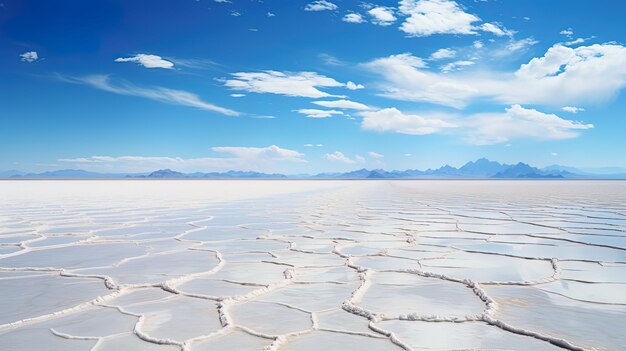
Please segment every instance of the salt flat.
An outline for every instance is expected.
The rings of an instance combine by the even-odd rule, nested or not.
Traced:
[[[626,183],[615,181],[276,181],[119,181],[1,181],[0,191],[0,350],[439,350],[462,349],[487,350],[626,350],[626,277]]]

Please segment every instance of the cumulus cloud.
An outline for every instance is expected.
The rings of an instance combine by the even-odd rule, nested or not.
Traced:
[[[19,55],[22,62],[26,62],[30,63],[38,61],[39,59],[38,53],[35,51],[28,51],[30,52],[26,52]]]
[[[430,56],[430,60],[440,60],[454,58],[456,55],[456,51],[448,48],[443,48],[436,51],[432,54]]]
[[[477,99],[485,99],[508,104],[542,104],[558,106],[599,102],[614,97],[626,84],[626,48],[618,44],[599,44],[572,48],[557,43],[541,57],[534,58],[514,72],[483,71],[479,73],[456,74],[452,72],[442,74],[429,71],[421,58],[406,54],[394,55],[374,60],[363,66],[385,79],[379,86],[382,90],[381,95],[398,100],[427,102],[460,108]]]
[[[319,1],[314,1],[306,5],[305,10],[306,11],[319,11],[334,10],[338,8],[338,6],[331,2],[324,0],[317,0]]]
[[[153,87],[147,88],[143,87],[139,87],[123,81],[115,83],[106,75],[91,75],[80,77],[67,77],[59,76],[60,79],[66,82],[77,84],[83,84],[108,92],[121,95],[136,96],[158,101],[166,103],[192,107],[204,110],[211,111],[230,116],[239,116],[239,112],[209,103],[202,100],[195,94],[185,91],[172,89],[161,87]]]
[[[354,90],[363,89],[364,87],[363,85],[354,83],[355,82],[349,81],[348,81],[345,86],[346,88],[350,90]]]
[[[75,165],[85,170],[114,172],[147,172],[167,168],[176,170],[193,172],[200,171],[251,170],[259,171],[270,170],[279,163],[302,163],[307,162],[304,158],[304,154],[297,151],[278,147],[274,144],[266,147],[234,147],[224,146],[211,148],[211,150],[224,155],[223,157],[212,157],[190,158],[154,156],[97,156],[60,159],[57,161]]]
[[[349,23],[361,23],[365,22],[365,20],[361,14],[357,13],[347,13],[342,19],[342,21]]]
[[[224,85],[235,90],[240,90],[258,93],[270,93],[298,97],[318,98],[329,97],[345,97],[340,95],[333,95],[322,91],[317,88],[325,88],[342,87],[352,89],[352,82],[344,83],[339,82],[334,79],[312,72],[283,72],[268,70],[259,72],[240,72],[231,74],[234,78],[224,80]]]
[[[327,101],[314,101],[311,103],[321,106],[329,108],[353,109],[358,110],[369,110],[370,107],[364,104],[348,100],[342,99],[343,100]]]
[[[394,15],[393,9],[389,7],[384,7],[375,7],[369,10],[368,13],[372,18],[372,23],[382,26],[387,26],[392,24],[397,19]]]
[[[343,115],[343,112],[335,110],[330,110],[310,109],[299,109],[294,111],[297,112],[301,114],[305,114],[307,118],[326,118],[331,117],[334,115]]]
[[[467,130],[467,140],[475,144],[487,144],[504,143],[514,139],[528,138],[538,140],[557,140],[573,138],[578,136],[580,131],[593,128],[593,124],[586,124],[582,122],[563,119],[556,115],[543,113],[534,109],[526,109],[519,105],[513,105],[506,109],[504,113],[480,114],[470,115],[466,120]]]
[[[581,131],[593,128],[592,124],[564,119],[554,114],[548,114],[532,109],[528,109],[516,104],[499,113],[481,113],[466,115],[428,113],[419,115],[404,113],[395,108],[388,108],[376,111],[365,111],[357,114],[363,118],[361,125],[362,129],[380,132],[392,132],[413,135],[423,135],[436,133],[454,135],[458,135],[469,143],[480,145],[503,143],[516,139],[557,140],[577,137]]]
[[[584,110],[586,109],[572,106],[564,106],[566,107],[562,107],[561,110],[566,112],[576,114],[576,113],[586,111]]]
[[[158,68],[171,69],[175,66],[172,62],[168,61],[157,55],[143,54],[138,54],[131,57],[121,57],[114,60],[116,62],[132,62],[137,63],[147,68]]]
[[[379,132],[395,132],[403,134],[418,135],[423,135],[436,133],[444,128],[451,128],[457,126],[453,124],[437,118],[430,118],[412,114],[406,114],[395,108],[387,108],[375,111],[364,111],[357,114],[363,118],[361,125],[362,129],[367,130],[371,130]]]
[[[324,159],[335,162],[339,162],[349,164],[359,163],[363,163],[366,161],[365,160],[362,156],[356,155],[354,159],[352,159],[348,157],[341,152],[340,151],[336,151],[332,153],[328,153],[324,155]]]
[[[473,23],[481,20],[477,16],[467,13],[454,1],[446,0],[400,0],[399,11],[407,17],[399,28],[408,35],[416,37],[433,35],[434,34],[474,34],[476,33]]]

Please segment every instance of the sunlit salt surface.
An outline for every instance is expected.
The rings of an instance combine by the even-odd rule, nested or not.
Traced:
[[[626,182],[586,181],[127,181],[1,181],[0,188],[0,350],[325,350],[626,350]]]

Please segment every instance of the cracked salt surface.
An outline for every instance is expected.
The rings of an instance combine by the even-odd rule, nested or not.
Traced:
[[[439,350],[462,349],[485,350],[625,350],[626,288],[626,187],[623,182],[575,181],[50,181],[2,181],[0,191],[0,349],[23,350],[389,350]]]

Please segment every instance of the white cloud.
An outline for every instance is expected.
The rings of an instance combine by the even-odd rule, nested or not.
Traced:
[[[481,40],[477,40],[473,42],[473,47],[477,49],[480,49],[484,47],[484,45]]]
[[[349,23],[361,23],[365,22],[365,20],[361,14],[357,13],[347,13],[342,19],[342,21]]]
[[[266,147],[215,147],[211,148],[213,151],[232,155],[238,158],[245,159],[281,160],[286,161],[301,162],[305,161],[301,158],[305,155],[297,151],[281,148],[275,145],[273,145]]]
[[[582,38],[577,38],[577,39],[565,42],[564,45],[574,45],[582,43],[586,41],[588,39]]]
[[[239,170],[272,171],[277,163],[305,163],[304,155],[298,151],[281,148],[275,145],[265,147],[213,147],[212,151],[226,155],[226,157],[210,157],[192,158],[149,156],[97,156],[59,159],[58,161],[70,164],[85,170],[105,172],[147,172],[167,168],[179,171],[193,172],[200,171],[209,172],[214,171]]]
[[[567,28],[569,29],[561,30],[559,34],[567,36],[569,38],[571,38],[572,37],[574,33],[572,29],[571,28]]]
[[[543,113],[534,109],[526,109],[519,105],[513,105],[501,113],[490,113],[469,115],[463,118],[465,126],[464,131],[469,142],[480,145],[487,144],[504,143],[514,139],[528,138],[538,140],[557,140],[573,138],[578,136],[580,131],[593,128],[593,124],[586,124],[582,122],[563,119],[556,115]]]
[[[321,106],[329,108],[353,109],[360,110],[369,110],[370,107],[364,104],[348,100],[341,99],[343,100],[327,101],[314,101],[311,103]]]
[[[218,106],[201,100],[198,96],[190,92],[160,87],[143,88],[124,82],[112,83],[109,77],[105,75],[93,75],[81,77],[58,77],[64,81],[76,84],[84,84],[108,92],[122,95],[143,97],[149,99],[167,103],[186,106],[219,113],[230,116],[237,116],[241,114],[236,111]]]
[[[237,17],[241,16],[241,13],[236,11],[232,11],[231,10],[230,15],[234,17]]]
[[[410,153],[405,153],[404,156],[406,157],[410,157],[413,155]]]
[[[397,19],[394,15],[393,9],[389,7],[384,7],[375,7],[369,10],[368,13],[372,18],[372,23],[382,26],[387,26],[392,24]]]
[[[325,64],[333,66],[340,66],[345,65],[345,63],[339,59],[329,54],[323,53],[318,55],[318,59],[319,57]]]
[[[400,0],[399,12],[408,16],[399,28],[408,35],[417,37],[438,34],[476,34],[473,23],[481,20],[477,16],[464,12],[462,8],[454,1],[446,0]]]
[[[453,135],[459,135],[469,143],[480,145],[503,143],[516,139],[557,140],[577,137],[581,131],[593,128],[593,124],[586,124],[582,122],[563,119],[556,115],[543,113],[534,109],[526,109],[519,105],[513,105],[501,113],[480,113],[467,115],[443,114],[425,114],[417,115],[404,113],[395,108],[388,108],[376,111],[367,111],[357,114],[363,118],[361,126],[364,130],[371,130],[381,132],[391,132],[414,135],[422,135],[438,133]]]
[[[230,96],[236,98],[244,97],[247,95],[245,94],[233,93],[235,94],[230,94]]]
[[[228,0],[214,0],[214,2],[219,3],[232,3],[232,1]]]
[[[561,110],[567,112],[575,114],[579,112],[582,112],[586,110],[583,108],[576,107],[572,106],[564,106],[566,107],[562,107]]]
[[[379,86],[382,90],[382,96],[405,101],[419,101],[440,104],[460,108],[477,99],[487,99],[506,104],[519,104],[574,105],[604,101],[615,96],[626,84],[626,48],[618,44],[598,44],[573,48],[555,44],[541,57],[534,58],[514,72],[488,71],[461,74],[453,72],[440,74],[427,70],[422,59],[408,54],[393,55],[366,63],[364,67],[381,76],[385,79]]]
[[[324,154],[324,158],[327,160],[335,162],[340,162],[348,164],[361,163],[365,161],[363,157],[358,155],[356,155],[354,159],[352,159],[348,157],[341,152],[339,151],[334,151],[336,152]]]
[[[269,70],[258,72],[240,72],[232,74],[234,78],[223,81],[225,86],[236,90],[240,90],[258,93],[270,93],[291,96],[314,98],[331,97],[344,97],[342,96],[329,94],[318,89],[328,87],[345,87],[350,89],[349,84],[340,83],[334,79],[312,72],[283,72]]]
[[[377,159],[384,158],[384,155],[381,154],[376,152],[371,151],[367,153],[369,154],[368,155],[372,158]]]
[[[312,144],[308,143],[310,144],[304,144],[305,147],[323,147],[323,144]]]
[[[442,66],[441,69],[442,72],[448,72],[461,70],[465,67],[470,66],[475,64],[475,62],[466,60],[460,60],[462,61],[458,61],[452,62]]]
[[[332,117],[332,115],[343,115],[343,112],[335,110],[330,110],[310,109],[299,109],[294,111],[307,116],[305,117],[314,118],[325,118]]]
[[[143,54],[138,54],[131,57],[124,58],[122,57],[115,59],[115,62],[134,62],[139,64],[147,68],[157,68],[172,69],[174,65],[172,62],[168,61],[157,55]]]
[[[519,51],[527,48],[538,43],[538,41],[530,37],[518,40],[512,40],[506,45],[507,50],[512,51]]]
[[[454,58],[456,55],[456,51],[448,48],[443,48],[436,51],[432,54],[430,56],[430,60],[441,60],[445,59]]]
[[[275,14],[271,12],[267,12],[266,16],[269,17],[273,17],[277,16]]]
[[[317,0],[319,1],[314,1],[306,5],[305,10],[306,11],[317,11],[334,10],[338,8],[338,6],[331,2],[324,0]]]
[[[554,156],[558,156],[558,153],[554,152],[551,152],[551,155]]]
[[[30,52],[26,52],[19,55],[21,60],[21,61],[30,63],[38,61],[39,59],[38,53],[35,51],[28,51]]]
[[[345,86],[346,88],[350,90],[354,90],[363,89],[364,87],[363,85],[354,83],[355,82],[349,81],[348,81]]]
[[[514,32],[505,28],[502,24],[495,22],[491,23],[483,23],[480,27],[481,30],[487,32],[491,33],[497,36],[509,36],[509,37],[513,36]]]
[[[403,134],[420,135],[432,134],[437,132],[444,128],[452,128],[456,125],[437,118],[431,118],[423,117],[418,115],[406,114],[395,108],[386,108],[375,111],[364,111],[357,114],[363,118],[361,126],[364,130],[371,130],[381,132],[395,132]]]

